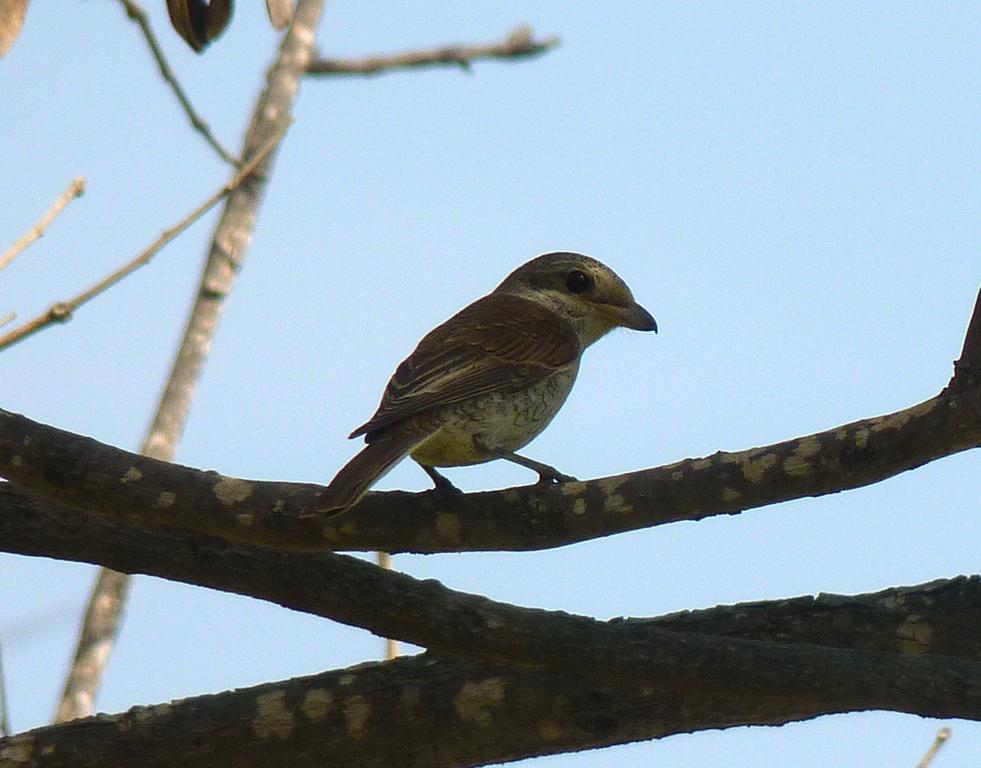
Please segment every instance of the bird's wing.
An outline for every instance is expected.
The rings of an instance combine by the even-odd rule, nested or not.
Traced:
[[[537,302],[512,295],[493,293],[476,301],[425,336],[408,358],[401,363],[388,383],[379,408],[371,419],[352,433],[351,438],[371,433],[412,416],[493,391],[509,392],[524,389],[573,364],[579,358],[580,346],[574,327],[560,315]]]

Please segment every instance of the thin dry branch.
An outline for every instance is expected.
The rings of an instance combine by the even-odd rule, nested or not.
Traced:
[[[162,77],[170,87],[190,121],[192,126],[224,161],[236,167],[240,165],[240,161],[231,154],[218,140],[213,134],[209,126],[194,109],[187,95],[165,57],[162,50],[150,25],[147,13],[135,0],[120,0],[128,17],[138,25],[157,64]]]
[[[272,151],[290,123],[289,113],[305,66],[312,55],[312,47],[324,0],[302,0],[297,9],[296,21],[283,40],[251,118],[242,155],[256,171],[250,176],[239,174],[243,182],[229,193],[211,242],[198,294],[167,382],[142,448],[143,455],[163,460],[173,459],[188,413],[192,396],[224,307],[251,238],[263,192],[272,168]],[[118,630],[129,581],[128,577],[104,569],[89,599],[89,606],[62,699],[65,719],[88,714],[91,710],[72,706],[93,701]],[[77,668],[85,668],[85,675],[74,676]]]
[[[533,30],[527,27],[518,27],[510,33],[504,41],[491,43],[471,45],[452,45],[431,49],[415,50],[395,54],[372,56],[361,58],[318,58],[309,65],[308,74],[327,76],[350,75],[371,76],[399,70],[444,66],[454,66],[469,71],[473,62],[482,59],[517,59],[538,56],[558,46],[560,42],[557,36],[535,41]]]
[[[0,258],[0,272],[5,268],[24,250],[43,235],[45,231],[66,206],[76,198],[85,193],[85,177],[76,177],[62,194],[34,226],[13,244]]]
[[[9,721],[9,713],[5,683],[5,679],[3,667],[3,651],[2,642],[0,642],[0,738],[11,735]]]
[[[944,727],[938,731],[932,744],[928,749],[918,764],[916,768],[927,768],[933,760],[940,749],[949,739],[951,735],[951,728]]]
[[[10,312],[0,318],[0,327],[8,324],[13,321],[16,317],[16,312]]]
[[[122,610],[129,593],[130,579],[128,575],[102,568],[98,573],[92,593],[96,598],[90,599],[83,618],[74,656],[55,710],[53,722],[63,723],[94,712],[94,703],[104,669],[110,655],[121,624]]]
[[[150,246],[128,262],[84,291],[65,301],[57,302],[38,316],[0,337],[0,351],[26,338],[49,325],[68,321],[79,307],[98,296],[137,269],[145,265],[163,248],[192,225],[219,202],[240,186],[257,168],[278,143],[286,127],[271,138],[255,157],[239,170],[231,180],[178,223],[165,231]]]

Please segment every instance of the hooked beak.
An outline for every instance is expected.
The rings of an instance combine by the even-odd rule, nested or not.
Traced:
[[[658,329],[657,324],[653,316],[645,309],[640,305],[635,302],[629,305],[616,308],[618,321],[620,326],[640,331],[653,331],[656,333]]]

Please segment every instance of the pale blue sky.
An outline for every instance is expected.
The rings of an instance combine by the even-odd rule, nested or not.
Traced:
[[[538,60],[356,80],[305,82],[247,260],[214,346],[178,456],[180,462],[247,477],[325,481],[358,447],[344,436],[372,413],[389,374],[424,332],[494,286],[514,267],[545,250],[586,251],[617,269],[659,321],[661,334],[613,334],[588,352],[578,384],[560,417],[526,452],[583,479],[772,442],[911,405],[939,391],[950,375],[980,280],[981,51],[976,3],[787,3],[381,2],[330,0],[319,40],[325,52],[352,55],[501,37],[518,22],[563,39],[560,49]],[[28,227],[76,174],[86,175],[90,191],[0,278],[0,315],[15,309],[24,319],[80,289],[134,254],[225,181],[226,170],[188,125],[117,2],[34,2],[22,37],[1,64],[0,249]],[[979,455],[949,458],[874,487],[701,522],[662,527],[548,552],[396,558],[399,569],[503,600],[609,618],[827,591],[852,594],[979,570]],[[181,330],[211,227],[204,222],[70,322],[0,355],[0,406],[130,449],[138,447]],[[314,672],[377,657],[382,644],[365,633],[247,599],[140,577],[99,705],[104,712]],[[643,763],[731,766],[914,765],[942,723],[892,713],[829,717],[784,728],[734,729],[542,760],[541,767],[632,766]],[[14,728],[36,727],[50,717],[94,568],[0,555],[0,635]],[[167,27],[161,2],[150,8],[164,46],[194,101],[226,144],[235,148],[276,42],[259,3],[239,3],[232,27],[204,56],[193,56]],[[957,721],[936,768],[973,768],[981,751],[981,725]],[[464,489],[494,488],[534,479],[519,467],[487,465],[449,472]],[[382,486],[423,489],[427,478],[407,461]]]

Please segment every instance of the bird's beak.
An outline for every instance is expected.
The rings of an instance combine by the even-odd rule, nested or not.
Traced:
[[[640,331],[653,331],[656,333],[658,329],[657,324],[653,316],[645,309],[640,305],[635,302],[625,306],[616,307],[616,312],[618,324],[624,327]]]

